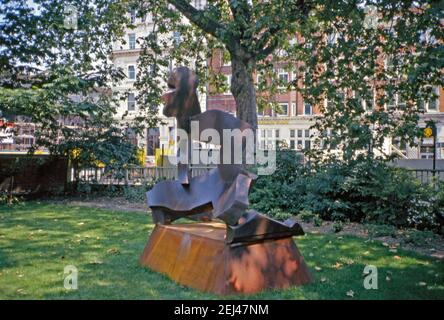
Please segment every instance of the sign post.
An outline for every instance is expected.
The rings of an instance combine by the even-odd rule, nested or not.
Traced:
[[[432,120],[427,121],[427,122],[423,132],[425,138],[432,138],[433,140],[433,169],[432,167],[433,173],[433,177],[437,176],[436,175],[436,156],[437,158],[436,142],[437,130],[435,122]]]

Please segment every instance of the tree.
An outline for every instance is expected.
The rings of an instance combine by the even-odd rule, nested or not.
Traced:
[[[324,115],[317,120],[315,127],[319,132],[318,145],[327,150],[339,147],[345,160],[364,154],[370,157],[376,157],[372,150],[380,150],[386,137],[398,137],[411,143],[419,133],[416,126],[421,112],[420,103],[434,96],[431,87],[443,84],[443,29],[442,2],[433,0],[413,2],[381,0],[370,1],[358,0],[339,1],[327,0],[275,0],[271,1],[223,0],[208,1],[204,7],[197,7],[187,0],[135,1],[135,6],[146,12],[153,12],[154,26],[151,34],[143,40],[145,50],[141,60],[145,65],[165,62],[168,57],[187,63],[184,57],[193,58],[202,78],[220,86],[224,76],[203,72],[199,68],[206,59],[210,59],[216,48],[228,53],[232,68],[231,91],[236,101],[238,117],[257,127],[257,102],[272,104],[271,100],[282,85],[275,75],[274,68],[279,65],[298,74],[298,78],[290,84],[284,84],[284,90],[293,89],[300,91],[306,101],[319,108]],[[362,101],[372,101],[374,91],[378,92],[373,112],[364,109]],[[174,30],[181,33],[181,41],[167,41],[165,37]],[[389,58],[394,60],[393,68],[387,71],[381,62]],[[385,108],[391,97],[396,97],[397,101],[407,101]],[[253,73],[262,75],[260,84],[256,85],[253,80]],[[146,88],[145,80],[141,79],[140,86]],[[162,49],[169,53],[162,56]],[[185,17],[191,24],[184,22]],[[160,45],[158,39],[164,39]]]
[[[158,120],[149,108],[140,107],[141,113],[146,115],[133,120],[116,119],[116,109],[120,99],[124,98],[111,90],[124,76],[121,70],[114,67],[110,60],[113,42],[121,38],[129,21],[121,12],[128,12],[128,1],[94,0],[73,0],[69,1],[55,0],[12,1],[4,0],[0,9],[0,72],[0,117],[15,117],[20,116],[37,125],[35,148],[46,147],[53,154],[70,156],[72,161],[79,165],[92,165],[99,161],[110,167],[121,167],[126,163],[135,161],[136,147],[131,145],[124,128],[129,126],[139,133],[145,125],[153,126]]]

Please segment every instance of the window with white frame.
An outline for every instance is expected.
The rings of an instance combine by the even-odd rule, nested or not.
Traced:
[[[362,106],[365,111],[371,111],[374,109],[375,103],[375,99],[374,92],[373,90],[369,90],[363,97],[359,92],[355,92],[355,98]]]
[[[327,35],[327,42],[329,45],[333,45],[337,42],[338,36],[338,34],[336,33],[331,33]]]
[[[137,79],[136,78],[136,73],[135,66],[133,65],[129,65],[128,68],[128,79],[133,80]]]
[[[128,94],[127,105],[127,110],[130,111],[135,111],[136,102],[135,99],[135,95],[134,93],[130,93]]]
[[[231,85],[232,75],[230,74],[228,75],[226,75],[226,89],[224,93],[224,94],[229,95],[231,94]]]
[[[290,80],[289,76],[289,72],[283,69],[278,69],[278,76],[279,82],[281,86],[285,86],[289,81]]]
[[[135,49],[136,45],[136,35],[134,34],[128,34],[128,39],[129,49]]]
[[[419,101],[419,103],[420,109],[424,110],[427,112],[438,112],[439,110],[439,87],[433,87],[433,95],[434,93],[435,97],[433,97],[427,101]]]
[[[131,10],[130,11],[130,20],[132,24],[133,22],[133,25],[136,21],[136,11],[137,10],[133,9]]]
[[[204,6],[203,5],[204,0],[194,0],[194,6],[195,8],[200,10],[201,8],[202,10]]]
[[[313,109],[311,104],[306,102],[305,104],[304,102],[304,115],[312,115],[313,113]]]
[[[276,111],[277,116],[288,116],[288,103],[279,103],[278,109]]]
[[[389,71],[393,71],[394,67],[394,61],[392,56],[387,56],[385,59],[385,70]]]
[[[290,129],[290,140],[289,138],[290,143],[289,145],[290,149],[296,150],[309,149],[311,148],[311,140],[310,129]]]
[[[402,96],[401,94],[397,93],[392,93],[392,94],[388,96],[388,100],[386,105],[387,109],[387,110],[400,109],[405,109],[407,105],[406,101]]]
[[[181,37],[181,33],[178,31],[174,31],[173,34],[173,43],[176,45],[180,44],[182,38]]]

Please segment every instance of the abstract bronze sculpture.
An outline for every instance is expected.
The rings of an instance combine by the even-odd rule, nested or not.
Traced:
[[[148,205],[152,210],[155,223],[168,224],[177,219],[199,213],[206,212],[210,213],[213,219],[220,219],[227,224],[227,235],[226,239],[228,243],[257,241],[263,239],[274,239],[296,235],[304,235],[303,231],[299,224],[291,220],[287,220],[283,223],[269,218],[253,210],[248,210],[248,192],[256,176],[244,170],[242,164],[223,163],[224,145],[221,143],[220,160],[218,166],[205,174],[192,178],[189,163],[178,163],[178,180],[158,182],[152,190],[147,193]],[[179,67],[172,72],[168,81],[168,86],[171,90],[162,97],[165,105],[163,114],[169,117],[176,117],[178,126],[189,134],[191,121],[196,121],[200,131],[207,129],[215,129],[221,137],[224,129],[239,129],[241,132],[251,128],[249,124],[236,118],[230,114],[219,110],[211,110],[201,113],[196,91],[197,87],[197,79],[195,73],[185,67]]]
[[[263,273],[267,270],[283,269],[283,275],[268,279],[263,281],[263,285],[251,291],[252,292],[268,287],[283,287],[293,284],[302,284],[310,281],[310,277],[303,260],[290,237],[304,234],[300,225],[292,220],[281,222],[265,216],[254,210],[249,210],[248,194],[255,175],[246,171],[243,165],[233,161],[233,145],[227,146],[220,144],[219,162],[217,166],[204,174],[192,178],[189,162],[192,140],[190,136],[192,121],[196,122],[200,134],[207,129],[212,129],[221,136],[226,129],[238,129],[240,133],[251,130],[250,125],[225,112],[217,110],[209,110],[202,113],[199,104],[196,91],[198,82],[195,73],[185,67],[179,67],[172,72],[168,80],[169,91],[161,97],[165,105],[163,112],[165,116],[177,118],[177,128],[186,132],[188,139],[179,142],[187,153],[186,157],[178,162],[178,180],[162,181],[156,184],[147,194],[148,205],[151,209],[154,221],[159,228],[164,227],[161,231],[155,230],[153,237],[158,241],[163,237],[168,238],[168,232],[178,232],[179,228],[169,227],[173,221],[183,217],[191,217],[197,214],[211,220],[220,219],[226,224],[225,228],[219,224],[199,224],[182,227],[189,229],[181,242],[179,250],[176,245],[172,248],[165,247],[165,251],[174,251],[176,255],[182,256],[184,249],[190,250],[189,235],[202,236],[207,231],[214,234],[213,239],[219,241],[217,249],[212,248],[207,250],[220,250],[220,254],[231,261],[248,256],[244,251],[235,254],[232,248],[240,246],[249,247],[248,252],[252,253],[255,244],[264,244],[256,249],[267,253],[273,260],[282,258],[275,258],[275,246],[280,246],[279,252],[283,252],[291,258],[283,260],[278,268],[270,261],[268,267],[252,273]],[[180,282],[193,286],[193,281],[184,281],[183,269],[180,276],[165,270],[166,266],[159,262],[162,257],[153,258],[155,246],[150,242],[141,258],[143,264],[165,272]],[[229,290],[222,283],[210,288],[208,285],[194,285],[198,288],[218,293],[241,292],[251,292],[246,289],[245,281],[240,281],[242,289],[236,289],[235,280]],[[232,266],[226,275],[231,277],[242,272]],[[197,233],[189,230],[197,230],[197,225],[201,227]],[[170,241],[175,242],[180,241],[173,237]],[[199,243],[199,248],[208,245]],[[185,266],[190,261],[181,261]],[[224,158],[228,154],[229,162]],[[222,239],[221,232],[226,232]],[[192,262],[198,266],[200,262]],[[272,242],[280,240],[284,242]],[[245,151],[244,145],[241,150]]]

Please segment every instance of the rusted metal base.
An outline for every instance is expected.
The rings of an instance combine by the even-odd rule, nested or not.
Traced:
[[[212,222],[208,223],[200,223],[169,225],[156,225],[140,259],[142,265],[164,274],[180,284],[203,291],[222,295],[231,294],[249,294],[256,293],[268,288],[285,288],[305,284],[311,282],[311,277],[303,258],[291,237],[279,239],[267,240],[256,243],[242,244],[227,244],[225,240],[226,230],[225,224]]]

